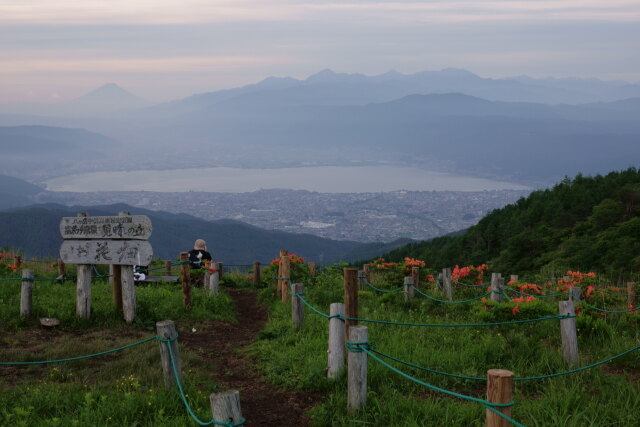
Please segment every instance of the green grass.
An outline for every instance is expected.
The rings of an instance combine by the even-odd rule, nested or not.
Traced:
[[[0,367],[0,425],[33,426],[112,426],[194,426],[175,388],[165,389],[160,361],[158,342],[154,340],[126,350],[100,357],[56,364]],[[180,286],[166,283],[153,284],[136,287],[137,311],[134,323],[128,326],[115,310],[110,285],[103,279],[96,279],[92,285],[92,313],[90,319],[79,319],[75,314],[75,282],[57,283],[36,280],[33,295],[33,315],[26,319],[19,316],[20,294],[20,281],[0,281],[0,321],[4,327],[0,339],[0,361],[27,361],[50,360],[90,354],[116,348],[155,335],[155,321],[174,320],[179,331],[213,320],[235,322],[233,302],[226,292],[211,297],[201,288],[192,288],[193,306],[184,308]],[[221,390],[211,375],[216,366],[199,357],[196,350],[180,345],[185,390],[192,407],[203,421],[212,419],[207,395]],[[61,320],[60,327],[45,330],[39,324],[38,317],[54,317]],[[18,276],[11,272],[5,272],[4,278]],[[43,277],[43,271],[35,277]]]
[[[277,301],[267,289],[260,295],[270,310],[270,322],[250,351],[268,379],[282,388],[327,392],[327,400],[311,411],[312,422],[320,427],[363,424],[404,426],[427,425],[484,425],[485,410],[482,405],[447,396],[409,381],[369,358],[368,379],[368,401],[365,411],[349,415],[346,409],[346,379],[344,375],[336,381],[326,380],[328,320],[306,309],[304,330],[297,331],[291,326],[290,307]],[[539,322],[506,326],[459,328],[426,328],[367,324],[370,344],[378,350],[414,364],[446,372],[484,378],[488,369],[497,368],[512,370],[517,378],[562,372],[568,368],[562,359],[558,319]],[[637,413],[640,408],[640,392],[637,382],[640,352],[634,352],[600,367],[584,372],[557,378],[515,383],[513,417],[522,424],[545,426],[632,425],[637,423]],[[480,302],[465,304],[442,304],[419,296],[405,304],[401,293],[380,295],[367,291],[360,293],[359,316],[365,318],[424,323],[480,323],[492,320]],[[600,317],[581,316],[577,321],[582,365],[602,360],[638,345],[640,336],[634,316],[625,314]],[[305,298],[326,314],[330,303],[343,301],[341,270],[329,269],[305,286]],[[487,382],[460,379],[429,373],[391,362],[395,367],[426,382],[445,389],[479,398],[485,398]],[[557,312],[557,299],[534,304],[528,313],[520,312],[516,318],[531,318]],[[455,300],[461,300],[486,291],[479,289],[456,289]],[[399,284],[380,284],[390,290]],[[435,290],[428,290],[431,294],[441,297]],[[506,312],[513,318],[509,307]]]

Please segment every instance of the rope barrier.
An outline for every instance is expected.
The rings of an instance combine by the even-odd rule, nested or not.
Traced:
[[[636,311],[638,311],[638,308],[632,308],[625,310],[608,310],[596,307],[589,304],[583,301],[580,302],[583,302],[585,306],[591,309],[604,313],[615,313],[613,314],[626,313]]]
[[[360,276],[359,278],[365,282],[368,286],[379,292],[384,293],[392,293],[397,292],[403,290],[404,287],[400,287],[396,289],[391,290],[387,290],[379,288],[374,285],[367,280],[365,276]]]
[[[462,282],[456,281],[458,280],[451,279],[452,283],[466,287],[485,287],[490,285],[490,282],[487,282],[479,284],[467,284]]]
[[[513,406],[515,402],[511,402],[503,404],[496,403],[451,391],[429,384],[407,374],[392,366],[372,353],[367,343],[358,343],[348,342],[347,345],[352,347],[359,347],[360,351],[365,353],[379,363],[405,378],[425,387],[451,396],[478,403],[484,405],[487,409],[491,410],[516,426],[520,427],[524,427],[523,425],[511,418],[500,412],[495,408],[504,408]]]
[[[178,371],[176,366],[175,359],[171,345],[167,345],[168,352],[171,363],[172,369],[179,392],[183,403],[188,413],[195,422],[202,426],[214,425],[218,425],[230,427],[234,427],[239,426],[244,424],[246,420],[243,418],[237,423],[233,423],[231,419],[225,423],[217,421],[213,419],[207,422],[200,420],[194,412],[189,404],[183,389]],[[167,340],[158,339],[164,341],[169,341]]]
[[[527,296],[532,296],[538,298],[548,298],[560,296],[564,296],[568,295],[568,292],[557,293],[553,294],[531,294],[522,292],[509,287],[505,287],[505,290],[506,289],[520,295]]]
[[[414,286],[412,286],[415,290],[415,291],[424,296],[435,301],[446,303],[456,304],[467,303],[478,300],[485,297],[489,296],[491,293],[491,291],[477,297],[472,298],[470,299],[458,301],[453,301],[443,300],[432,296],[423,292],[419,289]]]
[[[134,343],[133,343],[114,349],[92,354],[87,355],[68,358],[51,360],[39,361],[15,362],[0,362],[0,365],[9,366],[29,365],[46,364],[66,362],[90,358],[101,356],[112,353],[124,350],[128,348],[134,347],[142,344],[159,338],[157,336],[153,336]]]

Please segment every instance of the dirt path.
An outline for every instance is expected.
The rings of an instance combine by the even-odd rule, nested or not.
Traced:
[[[240,390],[242,414],[247,420],[245,425],[280,426],[309,426],[309,420],[303,413],[319,401],[320,395],[311,393],[286,393],[273,388],[255,369],[254,363],[243,354],[242,350],[255,340],[259,332],[263,329],[268,317],[266,309],[256,304],[256,292],[232,289],[227,290],[234,300],[238,319],[244,319],[236,325],[220,322],[213,322],[205,326],[205,330],[197,331],[180,331],[180,341],[194,349],[199,349],[203,358],[211,360],[219,369],[214,369],[214,378],[228,388]]]

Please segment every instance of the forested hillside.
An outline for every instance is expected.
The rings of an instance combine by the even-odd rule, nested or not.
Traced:
[[[550,189],[535,192],[513,204],[492,212],[460,236],[436,238],[430,241],[410,244],[389,253],[386,257],[391,260],[397,260],[406,256],[427,260],[430,267],[440,268],[446,266],[488,263],[493,271],[514,272],[534,272],[543,269],[564,271],[568,268],[624,273],[640,271],[640,172],[635,167],[624,171],[589,177],[578,175],[573,179],[567,178]]]

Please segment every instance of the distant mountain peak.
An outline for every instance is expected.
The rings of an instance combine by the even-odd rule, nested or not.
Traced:
[[[139,97],[124,89],[115,83],[111,82],[112,83],[107,83],[97,88],[74,100],[75,101],[89,101],[93,102],[98,101],[142,101]]]

